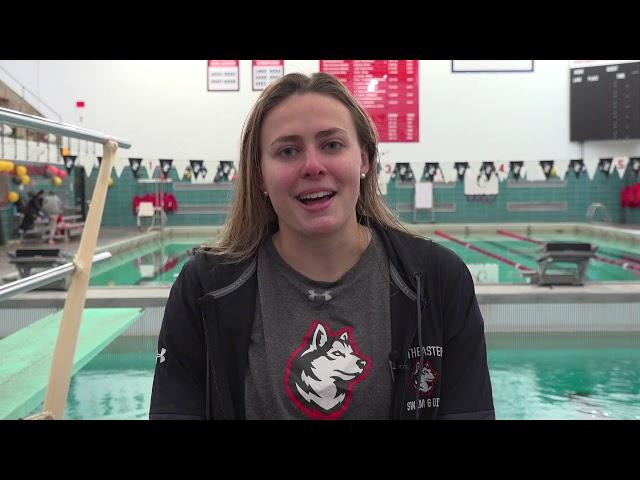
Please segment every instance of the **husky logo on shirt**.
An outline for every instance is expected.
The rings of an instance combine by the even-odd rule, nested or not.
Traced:
[[[301,345],[294,351],[287,364],[284,381],[287,395],[296,407],[307,416],[314,419],[336,419],[343,415],[351,401],[353,387],[367,376],[372,364],[370,358],[360,352],[353,339],[352,328],[345,328],[334,334],[329,327],[315,321],[308,330]]]
[[[415,364],[412,370],[411,381],[414,389],[419,389],[419,394],[421,398],[428,397],[432,395],[434,387],[440,375],[431,365],[431,361],[425,361],[421,369],[419,359]]]

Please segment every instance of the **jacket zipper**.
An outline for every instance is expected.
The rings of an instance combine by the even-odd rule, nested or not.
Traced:
[[[207,370],[208,372],[210,367],[213,378],[213,383],[217,395],[218,403],[222,415],[222,419],[225,420],[228,418],[225,412],[220,391],[219,386],[217,382],[217,376],[213,360],[209,358],[209,346],[207,344]],[[206,398],[207,405],[206,407],[208,411],[210,398]],[[203,327],[205,322],[204,314],[201,314],[203,323]],[[209,392],[209,385],[207,385],[206,391]]]
[[[417,332],[418,328],[418,321],[412,323],[410,334],[407,338],[403,349],[401,353],[404,358],[402,368],[406,373],[410,369],[407,363],[406,354]],[[401,405],[405,402],[406,398],[407,384],[407,379],[405,376],[403,383],[401,391],[402,392],[401,399]],[[420,300],[423,304],[423,301],[422,295],[418,292],[416,292],[416,302]],[[416,316],[418,309],[416,303]],[[422,323],[422,317],[418,320]],[[424,315],[423,310],[420,314]],[[416,403],[416,409],[419,407]],[[402,408],[399,405],[398,408]],[[421,307],[424,305],[420,305]]]

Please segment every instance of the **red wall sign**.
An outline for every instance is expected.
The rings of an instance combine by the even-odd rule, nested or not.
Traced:
[[[252,60],[252,86],[254,91],[264,90],[268,84],[278,79],[284,75],[284,60]]]
[[[419,99],[418,60],[320,60],[320,71],[331,74],[343,81],[349,90],[368,113],[376,124],[381,142],[419,142]]]
[[[208,67],[207,71],[208,81],[208,91],[239,91],[239,60],[208,60]]]

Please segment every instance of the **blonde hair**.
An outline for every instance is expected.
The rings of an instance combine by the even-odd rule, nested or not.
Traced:
[[[413,236],[399,221],[384,202],[378,183],[378,138],[374,125],[368,115],[357,102],[340,80],[326,73],[314,73],[309,77],[299,73],[292,73],[284,76],[267,87],[260,96],[247,119],[243,130],[239,166],[236,179],[236,189],[229,218],[224,228],[222,240],[201,250],[207,253],[225,256],[228,262],[238,262],[253,256],[263,241],[276,231],[277,216],[269,200],[261,191],[260,134],[266,115],[276,106],[289,97],[295,94],[316,93],[329,96],[339,101],[347,107],[354,122],[359,143],[368,156],[370,169],[365,178],[361,181],[360,192],[356,206],[356,213],[359,224],[364,219],[366,225],[371,226],[371,222],[385,228],[393,228]]]

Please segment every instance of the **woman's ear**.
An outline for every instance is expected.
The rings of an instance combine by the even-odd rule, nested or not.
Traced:
[[[367,148],[361,147],[361,173],[368,173],[369,169],[370,169],[369,160],[369,156],[366,149]]]

